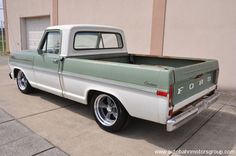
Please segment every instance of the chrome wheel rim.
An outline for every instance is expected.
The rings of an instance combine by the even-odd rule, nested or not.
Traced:
[[[109,96],[105,94],[101,94],[95,99],[94,108],[95,114],[100,123],[104,125],[105,126],[112,126],[116,121],[118,117],[118,112],[117,105],[113,99]]]
[[[27,86],[27,80],[23,72],[19,71],[18,76],[17,74],[17,79],[18,85],[21,90],[25,90]]]

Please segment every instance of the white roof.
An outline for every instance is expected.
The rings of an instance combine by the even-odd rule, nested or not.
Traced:
[[[69,30],[75,28],[79,28],[77,27],[81,28],[85,28],[85,29],[87,28],[92,29],[90,28],[95,29],[97,28],[100,29],[98,28],[102,29],[100,28],[104,29],[108,29],[117,30],[121,31],[121,29],[117,27],[103,25],[99,25],[83,24],[73,24],[69,25],[61,25],[51,26],[46,29],[56,29],[65,30]]]

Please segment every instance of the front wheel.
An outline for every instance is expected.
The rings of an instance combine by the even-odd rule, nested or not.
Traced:
[[[94,95],[91,101],[92,103],[92,110],[96,121],[99,126],[103,129],[109,132],[116,132],[122,129],[125,125],[128,117],[128,113],[127,112],[118,99],[113,96],[104,93],[101,93]]]
[[[18,88],[22,93],[27,94],[31,93],[33,90],[32,86],[30,84],[22,71],[18,71],[17,76],[17,80],[16,78]]]

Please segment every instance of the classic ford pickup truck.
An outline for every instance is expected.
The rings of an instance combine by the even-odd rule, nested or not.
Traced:
[[[146,56],[142,55],[128,54],[123,31],[118,28],[107,26],[85,25],[64,25],[60,26],[54,26],[47,28],[42,38],[37,50],[31,50],[13,53],[10,57],[9,62],[11,70],[10,77],[16,80],[19,90],[23,93],[27,94],[32,92],[34,87],[35,88],[82,103],[90,105],[96,121],[101,128],[110,132],[115,132],[121,130],[126,124],[128,117],[135,117],[166,125],[167,131],[172,131],[189,121],[198,114],[215,102],[219,95],[216,91],[219,68],[217,60],[168,57]]]

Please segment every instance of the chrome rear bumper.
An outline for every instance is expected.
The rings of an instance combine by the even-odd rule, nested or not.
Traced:
[[[185,111],[180,114],[176,116],[175,116],[167,121],[167,125],[166,126],[168,132],[170,132],[178,128],[186,123],[193,118],[198,114],[209,107],[212,104],[216,101],[220,94],[216,92],[212,95],[208,97],[204,98],[196,104],[192,105],[185,110]]]

